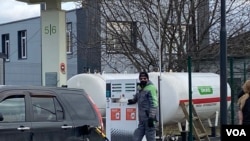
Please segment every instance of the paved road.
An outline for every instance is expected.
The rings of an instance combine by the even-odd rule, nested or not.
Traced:
[[[176,137],[171,137],[165,138],[165,140],[163,141],[188,141],[188,137],[187,139],[183,139],[179,136],[174,136]],[[210,141],[220,141],[220,137],[210,137]],[[201,141],[207,141],[203,139],[202,139]],[[193,139],[193,141],[198,141],[194,139]],[[156,141],[160,141],[162,140],[158,140]]]

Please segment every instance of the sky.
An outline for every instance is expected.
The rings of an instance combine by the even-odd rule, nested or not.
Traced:
[[[29,18],[40,16],[40,5],[38,4],[34,4],[30,5],[26,3],[14,0],[0,0],[0,24],[6,23],[10,22],[24,19]],[[62,9],[65,10],[69,10],[77,8],[74,2],[64,2],[66,3],[62,3]]]

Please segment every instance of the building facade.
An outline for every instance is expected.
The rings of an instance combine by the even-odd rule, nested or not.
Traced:
[[[0,25],[0,31],[1,53],[5,54],[6,56],[2,70],[4,69],[2,77],[4,77],[3,84],[10,85],[42,85],[42,74],[41,70],[42,63],[50,63],[48,62],[42,62],[41,55],[41,19],[42,18],[38,17],[31,18],[17,21],[1,24]],[[76,74],[91,70],[100,70],[100,57],[97,52],[97,48],[92,49],[89,45],[88,43],[91,38],[90,34],[94,34],[91,31],[92,23],[87,22],[89,18],[88,9],[74,9],[66,12],[66,21],[67,53],[67,78],[69,78]],[[86,59],[90,56],[95,56],[96,59],[93,59],[91,64],[86,63]],[[96,53],[94,55],[90,53]],[[88,51],[92,50],[92,52]]]

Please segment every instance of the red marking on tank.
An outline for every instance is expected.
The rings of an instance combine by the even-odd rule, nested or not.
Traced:
[[[192,101],[194,104],[198,104],[209,103],[220,102],[220,97],[216,97],[212,98],[201,98],[199,99],[195,98],[197,99],[192,99]],[[187,100],[180,100],[180,103],[185,102],[189,102],[188,98]],[[227,97],[227,101],[231,101],[231,97]]]

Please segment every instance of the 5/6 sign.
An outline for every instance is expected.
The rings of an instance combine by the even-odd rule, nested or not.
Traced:
[[[50,24],[44,27],[44,33],[49,35],[56,34],[57,31],[56,26],[54,26]]]

